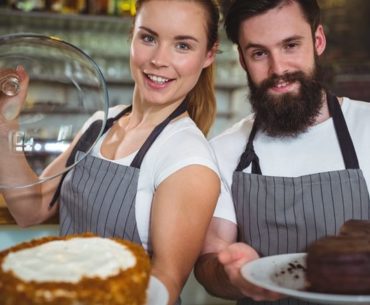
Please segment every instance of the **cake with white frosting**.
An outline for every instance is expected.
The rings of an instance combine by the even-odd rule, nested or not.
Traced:
[[[125,240],[98,237],[91,234],[83,234],[64,237],[47,237],[25,242],[0,252],[0,299],[2,305],[17,305],[21,304],[36,305],[140,305],[146,304],[146,293],[150,276],[150,261],[144,249],[140,246]]]

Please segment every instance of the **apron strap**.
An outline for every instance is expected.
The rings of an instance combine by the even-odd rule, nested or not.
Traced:
[[[171,120],[178,116],[187,111],[187,101],[185,100],[163,121],[158,125],[155,128],[144,143],[135,157],[131,164],[131,166],[136,168],[140,168],[143,159],[146,153],[164,128],[166,127]],[[103,122],[102,120],[97,120],[91,124],[81,137],[73,149],[71,153],[66,162],[66,167],[71,166],[74,162],[77,151],[87,152],[88,150],[95,141],[97,136],[101,129]],[[132,104],[128,107],[127,107],[116,116],[107,120],[102,134],[106,133],[109,129],[113,126],[114,122],[126,114],[131,112],[132,108]],[[52,201],[48,204],[50,209],[56,202],[59,197],[63,181],[68,171],[62,175],[62,176],[56,191],[53,196]]]
[[[331,116],[332,117],[338,140],[341,150],[346,169],[359,169],[359,164],[356,152],[346,123],[339,103],[337,98],[331,93],[327,92],[328,109]]]
[[[359,164],[357,156],[349,131],[343,114],[339,103],[337,98],[331,93],[327,92],[327,100],[329,112],[331,117],[332,117],[336,133],[345,165],[345,169],[359,169]],[[262,174],[260,167],[259,160],[257,155],[254,150],[253,141],[255,137],[257,130],[258,125],[257,123],[257,119],[255,119],[245,150],[241,156],[239,163],[235,170],[236,171],[242,171],[246,168],[252,163],[252,168],[251,173],[256,174]]]
[[[87,152],[91,147],[96,140],[101,130],[103,124],[103,120],[97,120],[92,123],[82,135],[74,147],[66,162],[66,168],[67,168],[74,164],[77,151]],[[132,106],[127,107],[116,116],[107,120],[102,133],[103,134],[112,127],[113,123],[118,119],[127,113],[131,112]],[[49,205],[50,209],[56,202],[59,197],[63,181],[68,172],[67,170],[62,176],[57,188]]]
[[[257,120],[255,119],[248,141],[246,148],[242,155],[241,155],[239,163],[235,171],[242,171],[246,168],[252,163],[252,172],[257,174],[261,174],[261,171],[258,157],[254,150],[253,140],[254,140],[257,130]]]
[[[67,167],[71,166],[74,162],[77,151],[87,152],[91,147],[96,140],[98,136],[102,126],[103,122],[102,120],[96,120],[91,124],[81,137],[73,149],[67,161],[66,166]],[[107,119],[106,123],[103,130],[102,135],[106,133],[112,126],[114,122],[132,110],[132,104],[128,107],[127,107],[117,115],[114,117]]]
[[[150,148],[156,139],[167,125],[169,124],[171,120],[179,116],[188,110],[187,109],[188,104],[186,100],[185,100],[163,121],[158,125],[156,126],[144,143],[136,155],[131,164],[132,167],[139,168],[141,167],[141,164],[147,152]]]

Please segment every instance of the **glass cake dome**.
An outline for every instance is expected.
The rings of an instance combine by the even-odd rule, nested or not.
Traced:
[[[52,176],[39,176],[50,163],[67,150],[78,131],[82,128],[87,119],[97,111],[102,112],[102,123],[100,132],[92,142],[90,150],[100,136],[105,125],[108,108],[108,95],[105,81],[101,71],[95,62],[82,50],[71,44],[54,37],[35,34],[22,33],[0,36],[0,141],[1,161],[3,165],[0,169],[0,189],[17,188],[27,187],[56,177],[64,173],[77,164],[64,167]],[[19,162],[28,167],[36,173],[34,181],[22,183],[15,163]],[[27,75],[29,80],[26,86],[19,70],[24,70],[23,75]]]

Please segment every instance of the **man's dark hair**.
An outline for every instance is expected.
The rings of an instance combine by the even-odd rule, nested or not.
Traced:
[[[240,24],[247,19],[264,13],[269,10],[282,5],[287,5],[294,2],[297,2],[301,8],[303,14],[305,18],[310,25],[313,36],[320,23],[320,9],[316,0],[223,0],[223,4],[224,26],[227,36],[233,43],[238,44]]]

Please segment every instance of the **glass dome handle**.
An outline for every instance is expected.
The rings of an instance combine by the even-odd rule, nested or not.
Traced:
[[[7,96],[11,97],[15,96],[19,93],[20,89],[20,81],[17,75],[13,74],[10,74],[0,77],[0,88],[1,92]]]

